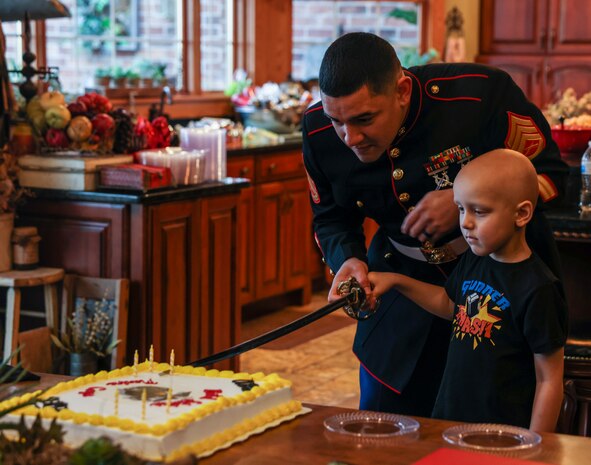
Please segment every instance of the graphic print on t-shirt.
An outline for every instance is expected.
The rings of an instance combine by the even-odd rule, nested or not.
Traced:
[[[466,337],[472,338],[474,350],[481,343],[488,342],[494,346],[495,345],[494,338],[495,332],[501,330],[502,324],[501,312],[510,306],[509,301],[499,292],[484,282],[477,280],[468,280],[463,282],[462,287],[462,295],[464,299],[464,305],[458,304],[456,313],[453,322],[453,333],[454,337],[463,341]]]

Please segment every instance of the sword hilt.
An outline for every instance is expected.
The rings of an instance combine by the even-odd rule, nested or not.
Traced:
[[[337,293],[340,295],[345,295],[348,300],[347,304],[343,305],[343,309],[346,314],[351,317],[358,320],[364,320],[372,316],[377,309],[380,303],[379,299],[377,299],[374,308],[369,308],[369,302],[367,301],[365,292],[357,280],[353,277],[349,277],[346,281],[340,282],[337,287]]]

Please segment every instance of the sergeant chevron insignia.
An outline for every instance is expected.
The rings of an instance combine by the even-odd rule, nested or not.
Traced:
[[[317,189],[315,183],[306,170],[306,173],[309,186],[310,194],[313,202],[316,204],[320,203],[320,197]]]
[[[530,160],[536,157],[545,147],[545,139],[542,133],[531,117],[519,115],[508,111],[508,127],[507,136],[505,140],[505,147],[519,152],[527,156]]]

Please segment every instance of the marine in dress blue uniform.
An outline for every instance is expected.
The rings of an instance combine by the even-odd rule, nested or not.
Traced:
[[[364,164],[339,137],[320,102],[308,109],[303,119],[303,152],[310,188],[316,240],[330,269],[337,271],[348,258],[354,257],[367,262],[370,270],[399,272],[441,286],[457,261],[452,258],[462,252],[459,227],[448,233],[435,244],[424,243],[401,232],[401,226],[406,216],[429,191],[452,188],[456,173],[471,159],[491,150],[504,147],[519,151],[532,161],[538,173],[541,200],[547,202],[556,199],[561,191],[568,168],[561,160],[547,123],[539,109],[529,102],[508,74],[500,70],[477,64],[432,64],[403,70],[412,80],[411,100],[406,117],[386,152],[374,162]],[[450,328],[449,323],[431,315],[394,290],[382,296],[381,303],[374,317],[358,323],[353,349],[360,362],[361,399],[360,408],[416,415],[430,416],[444,367]],[[561,276],[554,240],[540,207],[528,229],[528,242],[557,276]],[[366,252],[362,224],[366,217],[374,219],[380,227]]]

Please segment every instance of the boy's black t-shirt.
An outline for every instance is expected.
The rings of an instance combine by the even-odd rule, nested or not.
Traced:
[[[433,417],[466,422],[490,422],[529,427],[536,384],[533,354],[551,353],[565,344],[567,329],[567,308],[558,280],[535,254],[520,263],[501,263],[489,257],[479,257],[467,250],[446,283],[447,294],[455,304],[452,333],[444,376],[433,412]]]

